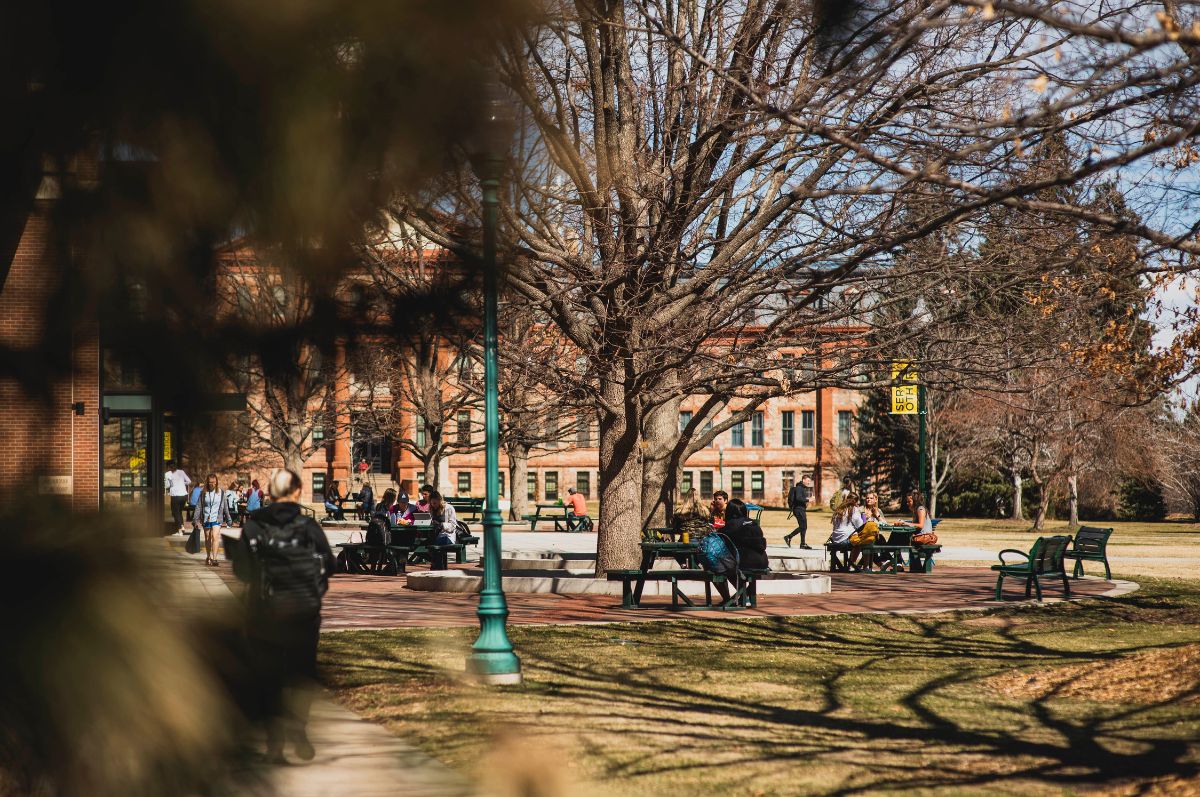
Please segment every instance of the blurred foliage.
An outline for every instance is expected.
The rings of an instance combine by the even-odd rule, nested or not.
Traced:
[[[0,348],[0,376],[15,376],[33,391],[42,393],[71,367],[70,342],[81,321],[101,316],[106,340],[134,351],[148,387],[171,399],[187,400],[211,365],[207,352],[230,351],[234,340],[247,342],[245,329],[225,330],[212,298],[219,251],[243,242],[297,276],[312,295],[312,311],[280,345],[292,345],[297,337],[323,342],[351,333],[360,316],[337,302],[338,280],[355,261],[354,246],[378,219],[377,210],[399,191],[417,189],[446,167],[478,123],[489,44],[522,19],[522,0],[435,2],[286,0],[156,3],[139,0],[114,6],[52,1],[5,4],[0,13],[0,98],[7,118],[0,130],[0,262],[6,270],[40,185],[44,196],[59,196],[50,206],[60,275],[45,305],[45,337],[37,348]]]

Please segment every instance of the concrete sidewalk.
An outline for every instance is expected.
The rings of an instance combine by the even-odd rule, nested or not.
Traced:
[[[321,693],[313,703],[307,732],[316,752],[314,760],[274,767],[265,775],[266,786],[282,797],[466,797],[477,793],[468,781],[421,751],[332,701],[327,694]],[[231,565],[224,561],[220,569],[203,565],[204,554],[188,555],[168,539],[152,541],[155,555],[148,558],[176,588],[162,598],[172,612],[219,612],[225,602],[232,610],[235,598],[226,581]],[[296,761],[289,746],[286,751],[289,761]],[[259,794],[252,787],[248,793]]]

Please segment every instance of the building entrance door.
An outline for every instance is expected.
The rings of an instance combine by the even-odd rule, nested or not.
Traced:
[[[161,493],[161,485],[152,484],[150,478],[151,457],[157,453],[151,443],[151,417],[149,413],[111,413],[105,420],[102,427],[102,483],[101,496],[102,508],[106,510],[150,510],[152,502],[151,490],[156,486]]]

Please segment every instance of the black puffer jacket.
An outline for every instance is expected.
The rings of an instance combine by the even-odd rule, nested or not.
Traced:
[[[727,536],[738,550],[740,566],[745,569],[769,569],[769,562],[766,552],[766,542],[764,534],[760,526],[754,521],[748,518],[736,518],[728,521],[724,527],[718,530]]]

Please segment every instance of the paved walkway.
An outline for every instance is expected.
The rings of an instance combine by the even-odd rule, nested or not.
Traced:
[[[462,777],[380,726],[369,722],[322,695],[313,702],[308,733],[317,755],[311,762],[272,768],[266,779],[272,793],[289,797],[465,797],[476,793]],[[221,603],[234,604],[232,587],[235,583],[230,564],[226,561],[218,569],[203,566],[204,554],[190,555],[182,551],[182,538],[177,536],[153,543],[161,546],[162,555],[149,559],[168,573],[176,588],[162,598],[174,612],[221,611]],[[250,794],[262,793],[251,788]]]
[[[646,598],[642,610],[621,609],[618,596],[592,595],[507,594],[511,624],[552,624],[629,622],[674,619],[731,619],[751,617],[796,616],[848,613],[938,611],[993,608],[995,576],[984,568],[940,567],[932,574],[832,574],[832,592],[825,595],[761,596],[759,608],[732,612],[701,612],[673,609],[667,597]],[[404,590],[404,577],[340,575],[332,580],[323,611],[323,630],[475,626],[478,595]],[[1136,587],[1126,582],[1117,583],[1091,578],[1072,581],[1072,595],[1087,598]],[[1015,585],[1005,591],[1008,604],[1024,598]],[[1061,591],[1046,585],[1045,594],[1049,600],[1057,599]]]

